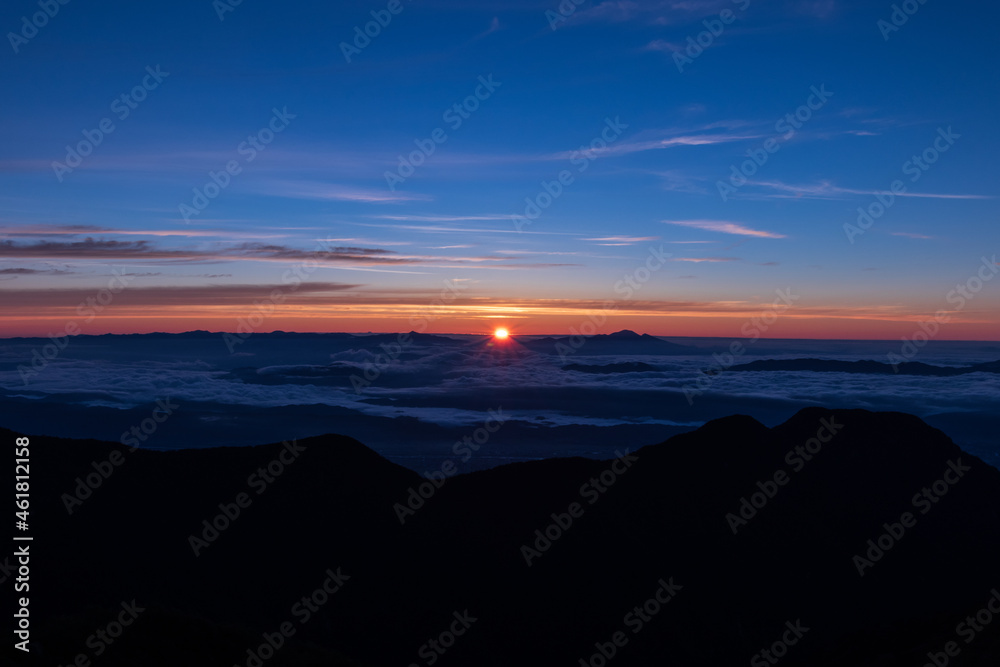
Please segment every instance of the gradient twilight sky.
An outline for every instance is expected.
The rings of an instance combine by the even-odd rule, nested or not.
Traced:
[[[0,108],[0,336],[53,335],[72,322],[85,334],[236,329],[239,319],[266,310],[259,331],[407,331],[422,314],[434,313],[428,332],[476,333],[507,325],[514,334],[567,333],[611,301],[617,309],[599,331],[626,329],[666,336],[734,336],[787,288],[799,298],[766,333],[766,337],[893,338],[914,334],[920,321],[949,310],[940,339],[1000,340],[1000,281],[993,278],[999,241],[996,160],[1000,146],[996,36],[1000,8],[988,3],[928,1],[891,32],[892,3],[831,0],[583,1],[568,18],[551,24],[558,1],[405,0],[369,44],[346,55],[341,45],[392,2],[281,3],[247,0],[220,15],[221,0],[180,0],[168,3],[69,1],[29,39],[19,38],[23,18],[39,11],[37,2],[11,0],[0,11],[0,77],[6,101]],[[863,234],[844,231],[898,178],[906,189]],[[53,167],[105,120],[115,127],[72,171]],[[529,225],[514,221],[562,172],[573,179]],[[197,195],[228,162],[236,173],[204,209],[192,215]],[[418,142],[436,147],[403,182],[386,182]],[[720,196],[719,184],[751,157],[768,157],[743,184]],[[91,306],[118,273],[130,276],[99,313]],[[269,126],[282,129],[260,151],[244,143]],[[970,281],[982,290],[961,300],[952,291]],[[933,164],[913,165],[926,148]],[[121,102],[137,85],[140,101]],[[702,33],[703,53],[688,48]],[[297,268],[305,283],[289,280]]]

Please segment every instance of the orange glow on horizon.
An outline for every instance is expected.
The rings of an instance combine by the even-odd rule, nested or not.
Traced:
[[[0,338],[23,336],[32,337],[64,336],[69,323],[77,324],[80,333],[88,335],[145,333],[179,333],[197,330],[216,332],[236,332],[246,314],[190,313],[186,315],[167,313],[162,310],[155,315],[102,316],[89,323],[69,312],[66,317],[52,316],[30,318],[0,317]],[[438,335],[457,334],[484,335],[497,342],[501,342],[492,326],[484,331],[482,316],[457,316],[443,317],[422,327],[407,317],[371,317],[346,315],[319,317],[306,317],[283,314],[266,318],[252,329],[256,332],[284,331],[288,332],[401,333],[412,331]],[[897,340],[904,336],[912,336],[918,324],[910,320],[889,320],[846,317],[795,317],[790,315],[780,319],[766,331],[760,330],[761,339]],[[741,327],[747,320],[729,315],[674,316],[633,313],[623,313],[607,319],[595,332],[606,334],[624,329],[666,337],[703,337],[742,339],[748,337]],[[540,316],[518,323],[518,336],[570,335],[588,321],[578,313],[573,315]],[[943,328],[937,340],[997,341],[996,323],[956,321]],[[508,342],[515,340],[508,329]]]
[[[251,304],[130,304],[128,292],[104,311],[88,318],[74,306],[27,303],[14,305],[0,315],[0,338],[20,336],[39,337],[85,334],[176,333],[197,330],[220,332],[255,331],[378,333],[480,334],[497,342],[512,341],[514,328],[518,336],[569,335],[585,326],[605,334],[625,329],[665,337],[710,337],[743,339],[757,332],[761,338],[866,340],[895,339],[913,335],[927,315],[915,309],[823,304],[796,306],[765,327],[754,324],[767,307],[758,303],[734,302],[680,303],[631,302],[610,313],[591,302],[521,300],[513,302],[459,303],[432,310],[409,303],[389,302],[335,304],[312,299],[282,304],[272,311],[263,311]],[[937,340],[997,341],[998,316],[984,304],[983,308],[950,314],[955,318],[942,328]],[[500,329],[507,331],[506,340],[498,334]]]
[[[508,339],[509,335],[509,331],[505,328],[497,328],[494,333],[494,337],[499,340],[504,340]]]

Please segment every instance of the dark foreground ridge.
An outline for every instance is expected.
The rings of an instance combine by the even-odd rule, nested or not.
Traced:
[[[772,430],[742,415],[715,421],[695,431],[610,461],[567,459],[522,463],[447,479],[438,489],[351,439],[333,435],[269,446],[168,452],[136,451],[103,442],[32,438],[31,658],[7,649],[15,665],[71,665],[82,654],[90,664],[105,666],[383,666],[772,665],[920,667],[935,657],[961,667],[997,665],[1000,646],[1000,595],[1000,472],[958,449],[945,435],[907,414],[807,409]],[[13,586],[12,557],[3,562],[6,588]]]

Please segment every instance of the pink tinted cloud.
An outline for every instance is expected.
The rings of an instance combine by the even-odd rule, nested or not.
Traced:
[[[752,229],[741,224],[727,221],[707,220],[664,220],[663,223],[693,228],[705,231],[710,231],[736,235],[764,238],[773,238],[775,239],[788,238],[784,235],[767,231]]]

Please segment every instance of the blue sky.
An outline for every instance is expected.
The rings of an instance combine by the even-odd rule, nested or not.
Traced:
[[[231,329],[240,315],[254,309],[251,286],[288,292],[264,329],[403,330],[450,282],[463,288],[429,330],[476,333],[501,322],[522,333],[565,332],[607,299],[617,306],[607,330],[626,327],[662,335],[731,335],[788,287],[801,297],[776,326],[774,336],[899,338],[942,308],[952,315],[943,338],[997,339],[1000,281],[988,282],[959,310],[946,297],[958,284],[965,284],[996,251],[997,53],[992,29],[1000,11],[989,5],[928,1],[891,32],[892,2],[585,2],[551,29],[558,2],[401,2],[391,15],[388,2],[283,5],[247,0],[223,13],[209,0],[155,5],[68,2],[26,41],[13,37],[40,5],[16,0],[1,11],[4,142],[0,158],[0,295],[9,306],[0,323],[4,335],[57,331],[118,270],[135,275],[125,292],[84,332]],[[448,136],[405,181],[390,188],[385,176],[439,128]],[[565,169],[574,179],[529,226],[511,220]],[[52,168],[107,117],[116,126],[71,173]],[[863,234],[844,232],[897,178],[907,189]],[[717,186],[770,139],[776,151],[724,201]],[[184,217],[181,208],[231,161],[239,170],[203,211]],[[310,290],[291,289],[283,276],[319,246],[327,240]],[[651,251],[671,255],[628,300],[614,286],[645,265]],[[392,19],[347,63],[344,46],[372,19],[372,10]],[[241,144],[271,123],[276,109],[286,125],[250,162]],[[125,119],[111,102],[144,83],[149,87]],[[775,124],[813,101],[807,121],[790,137]],[[458,128],[444,113],[480,90]],[[580,154],[609,125],[621,128],[607,147]],[[939,159],[917,173],[903,165],[927,149]],[[685,50],[702,33],[703,53]],[[818,104],[813,88],[833,93]],[[480,77],[498,84],[488,93]]]

